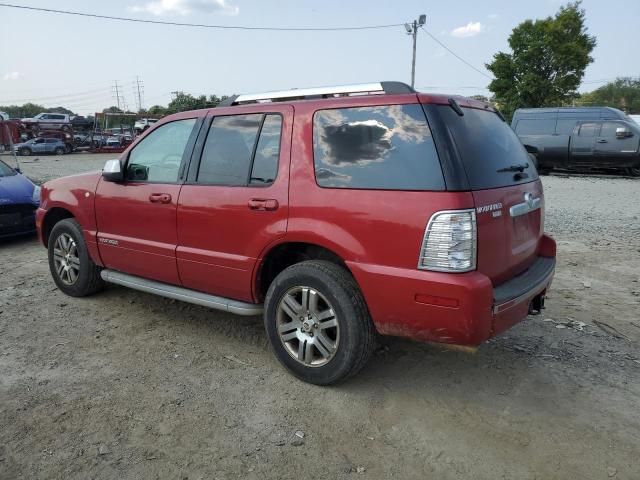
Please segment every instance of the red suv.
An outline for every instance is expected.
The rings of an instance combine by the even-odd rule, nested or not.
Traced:
[[[466,98],[418,93],[396,81],[351,86],[234,96],[217,108],[179,113],[159,120],[116,160],[107,161],[103,171],[54,180],[43,186],[36,220],[42,242],[48,247],[50,270],[59,289],[72,296],[84,296],[100,290],[106,282],[243,315],[264,314],[265,327],[275,355],[290,372],[306,381],[326,386],[356,373],[371,355],[376,333],[474,347],[541,309],[555,269],[555,241],[543,233],[544,205],[541,182],[527,152],[500,114],[486,104]]]

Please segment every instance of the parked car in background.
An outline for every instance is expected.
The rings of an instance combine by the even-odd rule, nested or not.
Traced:
[[[2,161],[0,161],[0,238],[35,232],[35,212],[40,202],[40,188],[34,184],[25,176]]]
[[[10,119],[10,115],[5,112],[1,111],[0,112],[0,120],[6,121]]]
[[[516,110],[512,122],[512,127],[522,142],[530,151],[534,151],[537,158],[539,172],[548,172],[554,168],[571,169],[615,169],[640,177],[640,126],[622,111],[607,107],[586,107],[584,108],[556,108],[522,109]]]
[[[89,130],[94,128],[94,122],[93,118],[90,119],[86,117],[82,116],[75,116],[70,119],[72,126],[74,130]]]
[[[640,124],[640,114],[632,114],[628,116],[637,123]]]
[[[37,220],[40,238],[48,250],[51,275],[62,292],[77,297],[95,293],[109,282],[242,315],[263,314],[267,335],[277,358],[295,376],[322,386],[347,378],[362,368],[373,351],[376,333],[473,347],[541,310],[555,270],[556,241],[544,234],[543,186],[521,142],[499,114],[488,104],[467,98],[419,93],[399,81],[367,84],[244,95],[229,98],[217,108],[178,113],[162,119],[117,159],[108,161],[102,171],[53,180],[44,185]]]
[[[136,121],[134,125],[134,130],[139,133],[143,131],[144,131],[157,122],[158,122],[158,119],[148,118],[144,118]]]
[[[35,138],[22,143],[15,144],[14,148],[18,155],[27,156],[40,153],[47,153],[61,155],[67,152],[67,146],[62,140],[55,138]]]
[[[29,128],[33,130],[36,129],[58,129],[72,131],[72,126],[69,114],[55,113],[41,113],[32,118],[23,118],[21,121]]]

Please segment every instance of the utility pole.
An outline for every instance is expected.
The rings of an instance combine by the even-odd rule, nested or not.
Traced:
[[[143,83],[140,81],[138,76],[136,76],[136,80],[137,96],[138,111],[142,110],[143,108],[142,95],[143,87]]]
[[[120,110],[120,97],[119,88],[117,80],[115,80],[114,83],[114,88],[116,97],[116,101],[118,109]]]
[[[422,14],[419,18],[411,23],[405,23],[405,27],[407,34],[412,36],[413,44],[412,57],[411,80],[411,87],[414,88],[415,84],[415,76],[416,54],[417,38],[418,28],[422,26],[426,23],[426,15]]]

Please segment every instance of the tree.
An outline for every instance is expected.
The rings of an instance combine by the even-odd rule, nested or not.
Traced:
[[[509,38],[511,53],[499,52],[494,55],[492,62],[486,65],[487,69],[493,73],[495,78],[489,86],[506,115],[510,117],[516,108],[527,107],[558,106],[575,98],[586,68],[594,60],[590,55],[596,45],[596,37],[588,35],[585,25],[585,11],[580,8],[581,2],[577,1],[560,8],[555,16],[540,20],[527,20],[514,28]]]
[[[640,113],[640,77],[636,78],[628,77],[621,77],[591,92],[583,94],[576,103],[581,105],[590,106],[608,106],[620,109],[632,114]]]
[[[176,97],[167,105],[166,113],[170,114],[183,111],[217,107],[216,106],[227,97],[220,97],[213,95],[208,96],[202,95],[195,97],[190,94],[181,91],[176,93]]]

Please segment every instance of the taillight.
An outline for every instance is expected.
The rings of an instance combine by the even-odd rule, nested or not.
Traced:
[[[446,272],[466,272],[476,269],[477,234],[475,209],[465,210],[442,211],[433,214],[427,226],[422,244],[418,265],[418,269]]]

